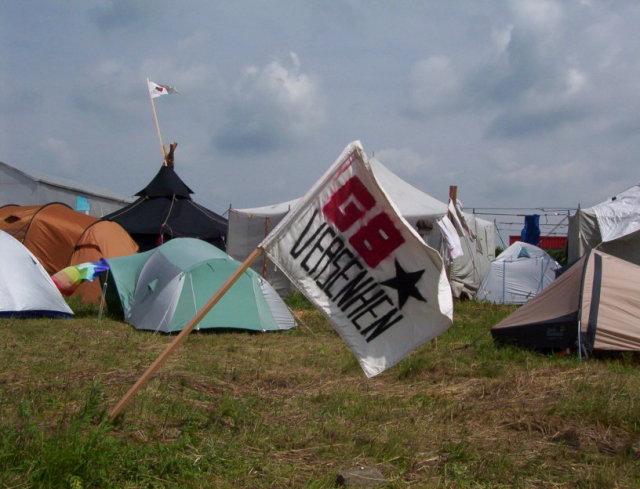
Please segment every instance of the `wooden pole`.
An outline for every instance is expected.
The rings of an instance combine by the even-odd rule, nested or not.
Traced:
[[[455,203],[457,199],[457,186],[449,186],[449,199],[453,201],[455,205]]]
[[[150,80],[147,76],[147,91],[149,92],[149,96],[152,108],[157,134],[161,148],[161,150],[163,157],[163,166],[166,165],[166,149],[163,143],[156,109],[154,100],[149,89],[150,85]]]
[[[118,415],[132,400],[135,395],[164,363],[172,352],[179,346],[194,328],[229,289],[260,255],[264,250],[261,248],[256,248],[252,253],[240,266],[225,282],[212,297],[196,314],[184,328],[156,359],[109,413],[109,420],[112,422]]]

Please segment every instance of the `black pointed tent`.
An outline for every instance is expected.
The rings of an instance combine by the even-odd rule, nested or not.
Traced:
[[[192,191],[181,179],[175,171],[173,164],[163,164],[157,174],[145,188],[135,194],[139,198],[129,205],[102,218],[119,223],[139,245],[141,251],[149,250],[168,240],[178,237],[200,238],[225,251],[228,222],[225,218],[195,202],[191,197]]]

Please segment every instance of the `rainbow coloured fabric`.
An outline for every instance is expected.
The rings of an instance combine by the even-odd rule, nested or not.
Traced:
[[[109,270],[109,264],[102,258],[97,262],[90,262],[69,266],[59,271],[52,276],[53,281],[61,293],[67,296],[71,295],[80,284],[85,281],[93,281],[99,274]]]

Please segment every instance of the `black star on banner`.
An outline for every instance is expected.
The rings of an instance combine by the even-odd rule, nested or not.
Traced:
[[[396,275],[394,278],[381,282],[381,284],[396,289],[398,294],[399,307],[401,310],[410,296],[421,301],[427,302],[415,285],[423,274],[425,269],[413,272],[406,272],[396,259],[395,261]]]

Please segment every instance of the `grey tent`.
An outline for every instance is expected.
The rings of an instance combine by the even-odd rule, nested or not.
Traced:
[[[497,343],[508,343],[527,348],[548,351],[557,351],[580,347],[580,351],[589,352],[596,350],[623,351],[640,351],[640,266],[597,250],[591,250],[553,282],[542,292],[492,328],[491,333]]]
[[[579,209],[569,220],[568,243],[568,259],[570,263],[576,260],[589,250],[597,246],[606,252],[640,265],[640,183],[627,189],[613,197],[590,208]]]
[[[21,170],[0,161],[0,205],[12,204],[21,206],[42,205],[53,202],[61,202],[78,211],[97,217],[101,217],[131,203],[132,199],[126,198],[104,189],[66,179]]]

